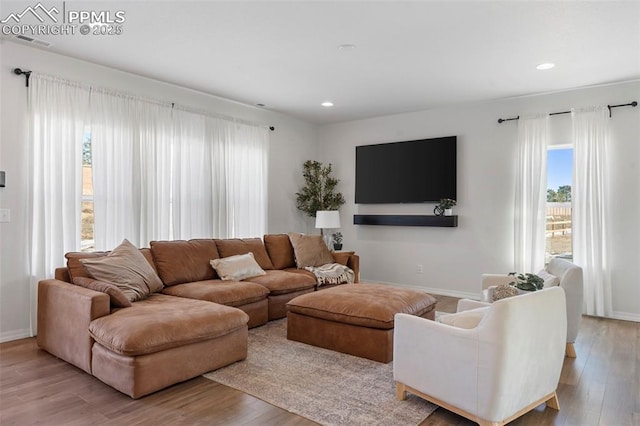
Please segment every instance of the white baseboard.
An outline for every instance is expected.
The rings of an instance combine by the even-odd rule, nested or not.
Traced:
[[[31,337],[31,333],[29,329],[23,329],[21,330],[16,330],[0,333],[0,343]]]
[[[640,322],[640,314],[634,313],[615,311],[614,311],[610,318],[621,320],[637,322]]]
[[[476,293],[455,291],[455,290],[444,289],[427,287],[388,282],[385,282],[377,280],[370,280],[362,278],[361,277],[360,282],[365,283],[371,282],[372,283],[378,283],[396,287],[412,289],[413,290],[420,291],[432,294],[454,297],[459,298],[463,298],[475,300],[480,300],[480,294]]]

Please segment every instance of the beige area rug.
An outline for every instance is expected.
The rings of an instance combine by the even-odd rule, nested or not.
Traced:
[[[286,319],[270,322],[264,326],[249,330],[248,359],[203,375],[207,378],[249,394],[271,404],[324,425],[417,425],[438,407],[410,394],[405,401],[398,401],[395,396],[395,387],[392,363],[385,364],[292,341],[286,340]]]

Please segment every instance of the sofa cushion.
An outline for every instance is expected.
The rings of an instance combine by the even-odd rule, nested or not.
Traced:
[[[221,258],[249,253],[252,252],[256,261],[262,269],[267,270],[275,269],[271,261],[264,245],[260,238],[248,238],[246,239],[219,239],[215,240]]]
[[[259,284],[265,287],[270,291],[270,295],[275,295],[286,294],[302,290],[310,289],[315,287],[316,283],[315,276],[313,279],[307,275],[277,270],[268,270],[265,275],[249,278],[244,281],[246,281]]]
[[[219,259],[214,259],[210,261],[210,263],[222,280],[229,281],[240,281],[247,278],[258,276],[265,275],[265,271],[261,268],[255,260],[253,252],[251,252],[244,254],[231,256]]]
[[[151,293],[159,291],[164,287],[156,272],[150,265],[144,256],[135,246],[125,239],[122,243],[106,256],[91,258],[80,259],[80,261],[90,275],[94,278],[103,281],[114,283],[119,287],[131,302],[143,299]]]
[[[112,307],[122,308],[131,306],[131,303],[124,292],[118,288],[115,284],[107,282],[96,280],[92,278],[82,277],[77,277],[73,280],[73,284],[110,295],[110,303]]]
[[[210,260],[220,258],[214,239],[194,239],[187,241],[182,240],[168,241],[153,241],[150,243],[151,247],[151,251],[157,267],[158,273],[165,285],[169,286],[189,282],[209,280],[217,278],[216,272],[211,268]]]
[[[235,307],[251,303],[257,302],[266,298],[270,291],[265,287],[256,283],[248,282],[213,280],[195,282],[180,284],[165,288],[161,293],[169,295],[212,302]]]
[[[333,263],[333,257],[331,253],[320,235],[307,235],[295,233],[290,233],[289,236],[295,255],[296,267],[301,268],[312,266],[319,266],[330,263]]]
[[[89,325],[89,333],[99,344],[116,353],[131,356],[148,354],[188,344],[212,339],[229,333],[241,327],[246,327],[249,316],[239,309],[214,303],[153,293],[148,299],[134,303],[131,308],[117,310],[111,314],[94,320]]]
[[[75,278],[82,277],[87,278],[91,278],[91,276],[86,270],[80,261],[80,260],[90,258],[96,258],[106,256],[109,252],[70,252],[65,254],[65,258],[67,259],[67,267],[69,274],[69,276],[72,283]]]
[[[274,269],[284,270],[282,269],[292,268],[296,266],[294,253],[289,236],[286,234],[270,234],[268,235],[264,235],[264,243],[268,254],[272,262]]]
[[[451,314],[441,315],[437,321],[454,327],[466,329],[471,329],[476,327],[484,317],[484,316],[490,307],[487,306]]]

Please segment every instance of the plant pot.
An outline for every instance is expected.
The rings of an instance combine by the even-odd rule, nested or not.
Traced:
[[[333,246],[334,250],[339,251],[337,250],[341,250],[343,245],[341,244],[334,243]]]
[[[447,216],[452,216],[453,214],[453,209],[451,208],[447,209],[444,209],[444,215]]]

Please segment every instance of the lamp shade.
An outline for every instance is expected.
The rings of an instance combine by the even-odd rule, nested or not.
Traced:
[[[329,228],[333,229],[336,228],[341,228],[339,213],[336,209],[336,211],[316,211],[316,217],[315,228],[325,229]]]

